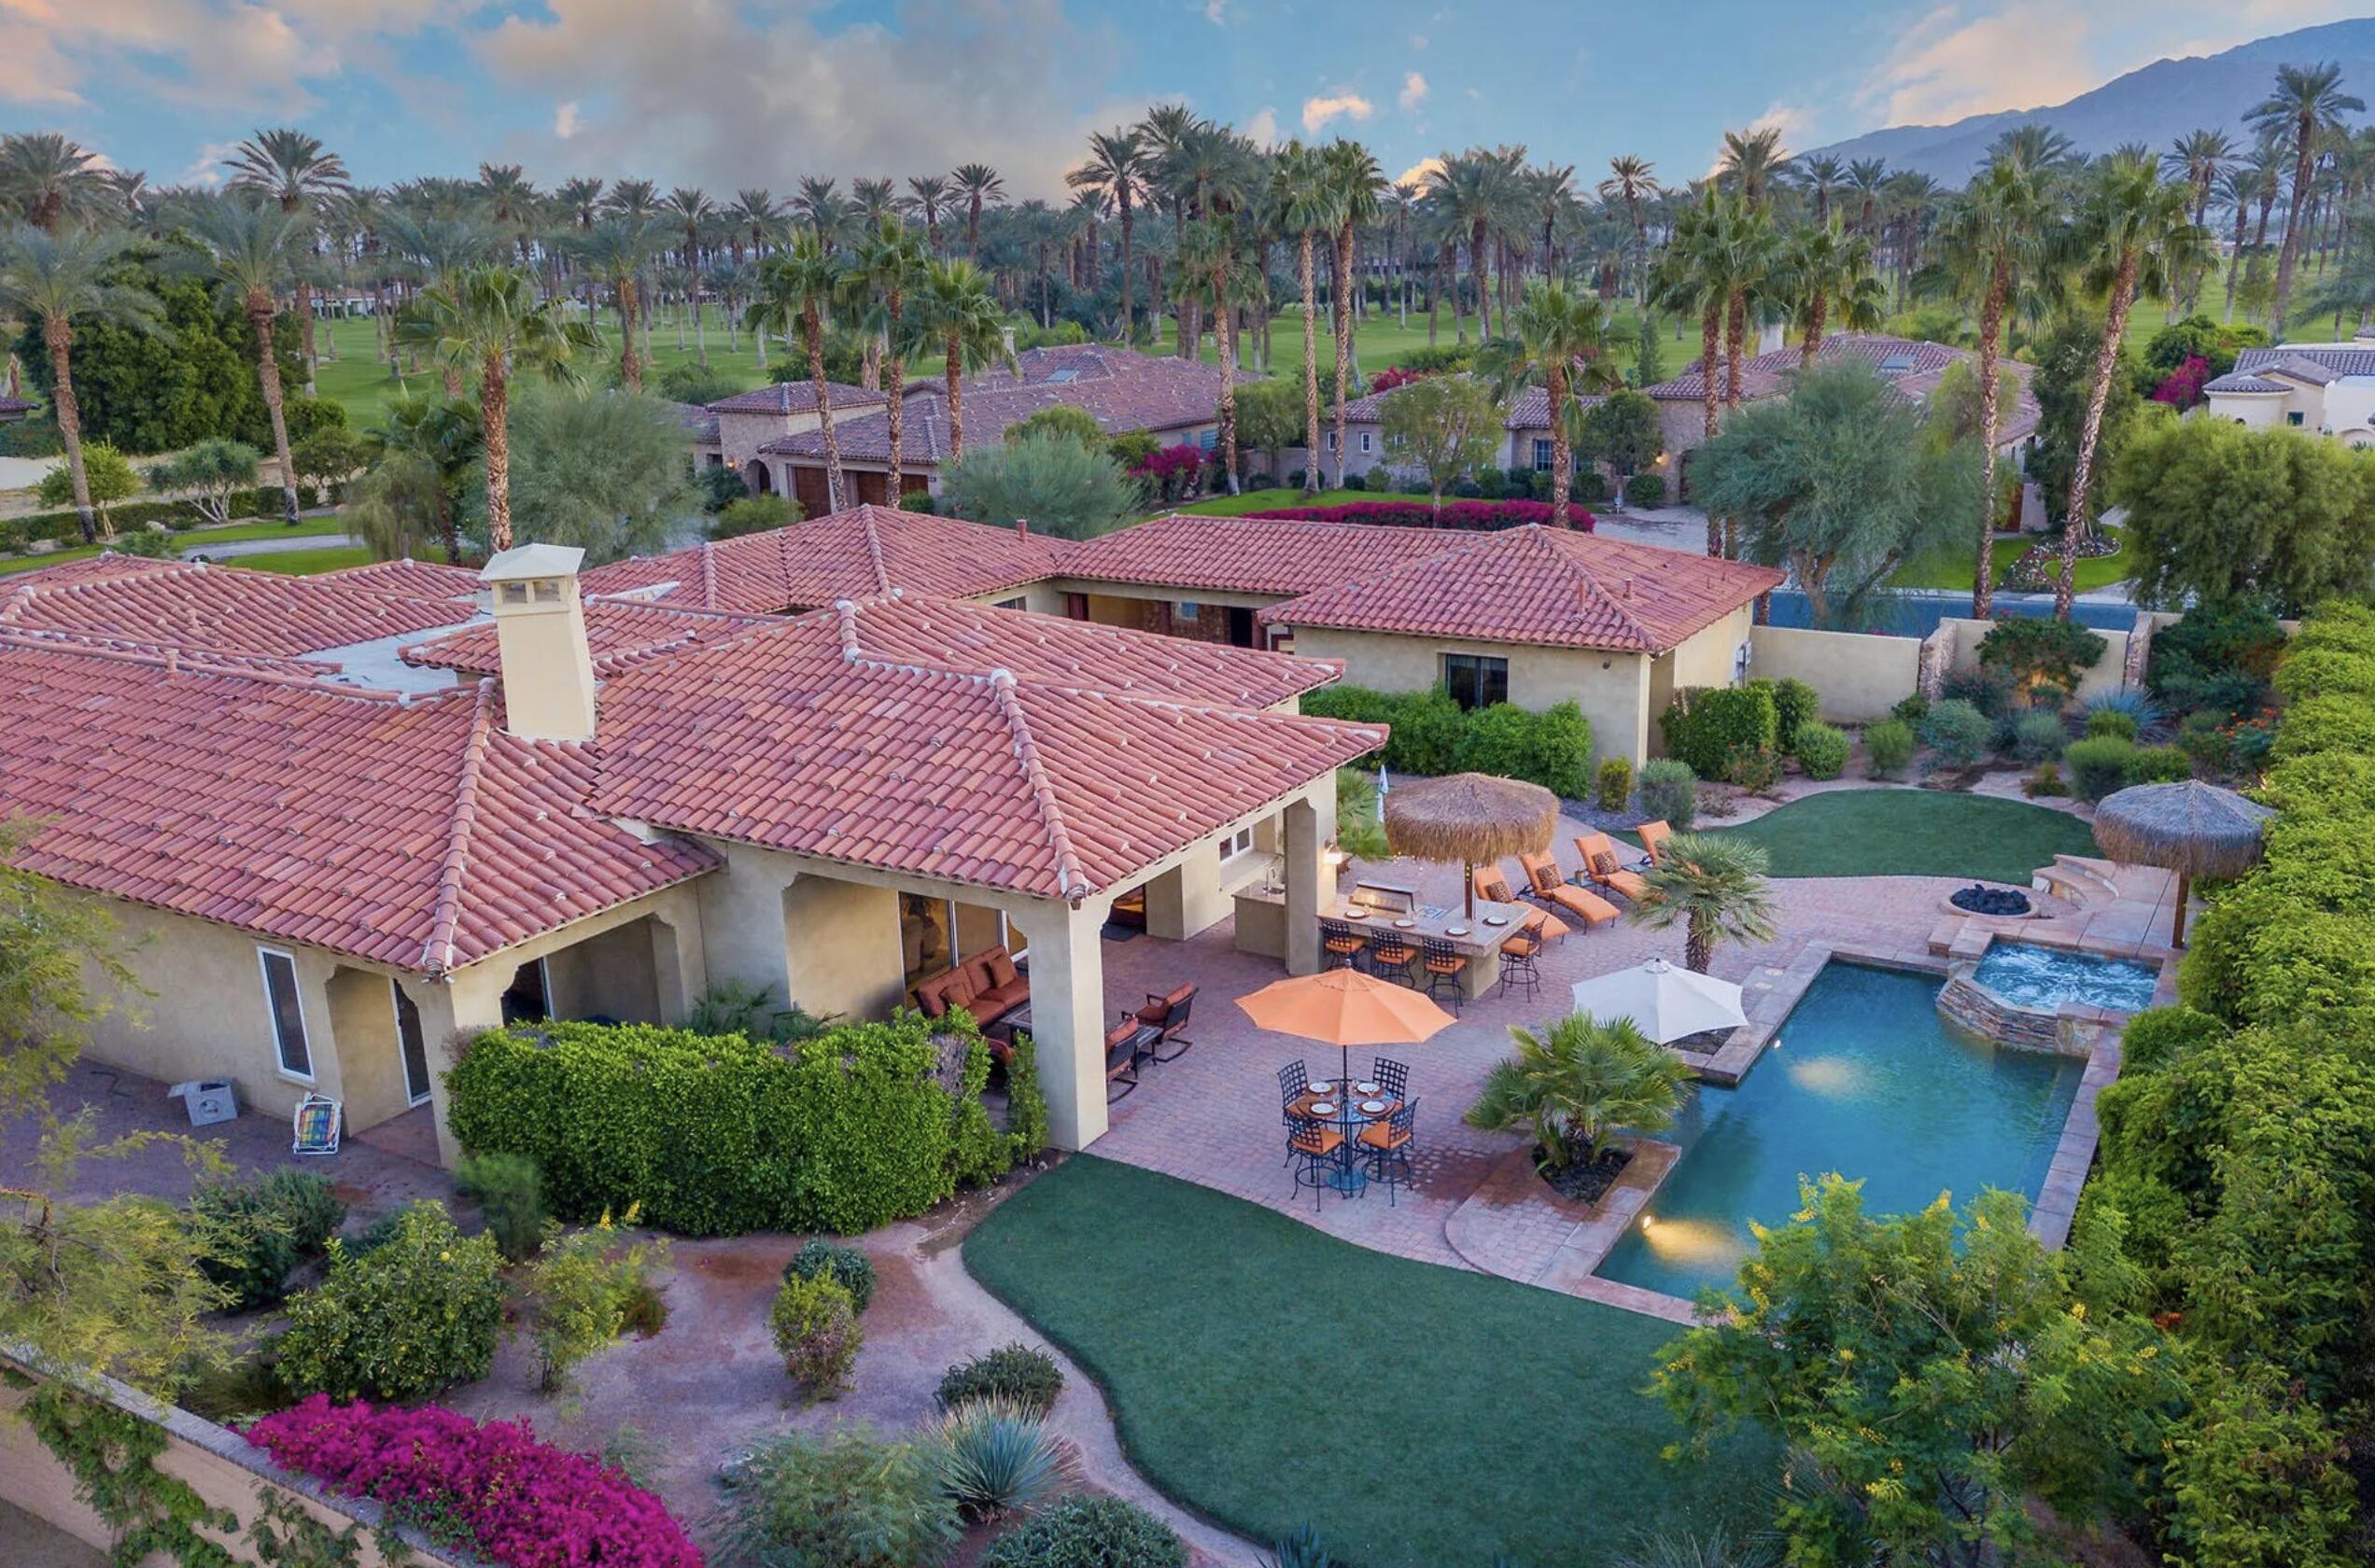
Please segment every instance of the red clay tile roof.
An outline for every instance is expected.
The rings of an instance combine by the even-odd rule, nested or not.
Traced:
[[[1260,613],[1264,622],[1299,627],[1328,627],[1529,645],[1663,652],[1782,583],[1785,575],[1770,568],[1531,525],[1490,533],[1466,535],[1450,548],[1268,608]]]
[[[782,414],[815,413],[817,405],[813,382],[804,377],[795,381],[772,384],[709,403],[705,407],[712,413]],[[889,400],[886,391],[869,391],[859,386],[827,381],[829,403],[834,410],[881,405]]]
[[[1341,583],[1350,577],[1438,553],[1467,536],[1454,531],[1399,526],[1173,513],[1070,546],[1061,575],[1073,579],[1292,595]],[[1281,491],[1279,506],[1292,505],[1292,494]]]
[[[588,647],[597,673],[607,673],[628,663],[721,640],[751,626],[777,623],[775,616],[709,611],[627,599],[597,597],[583,601]],[[401,649],[401,660],[417,667],[451,669],[472,677],[497,674],[500,666],[499,632],[491,619]]]
[[[479,572],[474,568],[405,559],[378,562],[317,575],[314,581],[347,583],[416,598],[474,601],[480,590]]]
[[[1382,742],[1383,730],[1103,690],[1041,672],[983,663],[1015,647],[967,643],[987,623],[941,605],[843,605],[702,651],[654,661],[611,678],[601,693],[599,810],[668,828],[865,866],[1070,900],[1125,885],[1160,858],[1267,805]],[[972,623],[952,637],[941,619]]]
[[[287,658],[459,623],[475,613],[470,604],[403,596],[330,576],[305,578],[202,564],[176,564],[80,581],[43,579],[8,590],[0,607],[0,625],[33,632],[64,633],[145,644]]]
[[[0,601],[34,587],[59,587],[77,583],[102,581],[148,573],[184,569],[185,562],[138,556],[105,550],[95,556],[72,558],[53,565],[0,575]]]
[[[236,662],[116,650],[0,631],[0,810],[46,819],[19,860],[25,869],[69,886],[418,973],[439,973],[715,866],[716,857],[695,844],[665,838],[648,844],[583,809],[596,762],[588,748],[521,740],[502,733],[492,682],[407,702],[319,680],[240,672]]]
[[[654,557],[635,557],[586,571],[580,581],[584,593],[606,595],[632,594],[675,607],[761,614],[812,609],[844,597],[871,595],[897,588],[955,598],[992,593],[1056,576],[1062,542],[965,521],[863,505],[783,528],[701,545]]]

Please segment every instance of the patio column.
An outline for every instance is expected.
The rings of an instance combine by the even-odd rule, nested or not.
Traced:
[[[706,965],[697,907],[688,896],[664,912],[656,910],[648,919],[659,1022],[671,1027],[682,1027],[707,987]]]
[[[1108,1012],[1104,1002],[1101,930],[1106,915],[1103,906],[1082,909],[1058,903],[1029,911],[1019,917],[1029,941],[1032,1030],[1042,1088],[1048,1107],[1051,1142],[1069,1151],[1084,1148],[1108,1129],[1103,1042]]]
[[[452,1067],[454,1047],[459,1041],[502,1024],[501,997],[517,964],[500,954],[494,961],[457,972],[442,982],[408,978],[401,982],[417,1009],[429,1058],[432,1103],[440,1164],[451,1170],[462,1155],[450,1127],[450,1099],[443,1074]]]
[[[1332,891],[1324,856],[1334,831],[1332,793],[1325,810],[1308,794],[1286,805],[1283,812],[1282,851],[1285,888],[1286,964],[1289,973],[1299,975],[1318,973],[1321,958],[1318,921],[1323,900]],[[1326,787],[1332,791],[1332,776]]]

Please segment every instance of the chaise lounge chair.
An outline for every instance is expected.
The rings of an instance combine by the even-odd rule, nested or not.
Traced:
[[[1477,867],[1473,875],[1473,890],[1479,900],[1507,904],[1521,902],[1512,890],[1504,873],[1497,866]],[[1567,924],[1545,909],[1538,909],[1534,916],[1540,923],[1538,928],[1528,921],[1527,928],[1538,940],[1546,944],[1563,941],[1572,931]]]
[[[1568,882],[1549,851],[1522,855],[1519,861],[1527,876],[1531,899],[1565,911],[1582,921],[1587,929],[1613,923],[1620,914],[1616,907],[1596,894]]]
[[[1636,830],[1645,850],[1645,865],[1663,865],[1665,848],[1673,833],[1665,820],[1658,819],[1643,823]]]
[[[1640,902],[1650,890],[1646,880],[1636,872],[1622,869],[1617,847],[1605,832],[1575,836],[1573,842],[1581,859],[1581,872],[1593,881],[1616,891],[1635,902]]]

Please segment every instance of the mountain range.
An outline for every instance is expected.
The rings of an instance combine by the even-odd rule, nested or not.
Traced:
[[[2375,104],[2375,18],[2348,20],[2255,40],[2210,56],[2156,61],[2059,105],[1974,116],[1946,125],[1890,127],[1813,150],[1850,160],[1882,157],[1891,170],[1917,171],[1949,185],[1962,185],[1990,142],[2008,129],[2031,121],[2049,124],[2071,138],[2082,154],[2100,154],[2124,143],[2141,142],[2164,151],[2174,138],[2198,129],[2225,129],[2246,147],[2253,138],[2243,114],[2267,95],[2278,65],[2335,62],[2343,71],[2344,88]]]

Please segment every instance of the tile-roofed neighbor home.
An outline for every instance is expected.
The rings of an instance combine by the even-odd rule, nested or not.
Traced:
[[[789,414],[814,413],[818,406],[813,381],[804,377],[799,380],[775,383],[706,404],[710,413]],[[835,382],[826,382],[828,403],[833,411],[878,406],[888,401],[889,393]]]
[[[712,643],[753,627],[777,623],[774,615],[704,610],[633,599],[598,597],[584,600],[583,611],[589,651],[597,673],[606,673],[627,663]],[[403,662],[419,667],[450,669],[470,676],[493,675],[500,669],[499,633],[491,621],[473,623],[402,648]]]
[[[289,658],[457,623],[474,615],[473,606],[457,600],[418,598],[333,577],[297,577],[203,564],[173,564],[161,570],[131,571],[81,581],[38,581],[10,592],[0,605],[0,625],[33,632],[63,633],[151,645]]]
[[[1261,612],[1272,623],[1543,646],[1663,653],[1782,583],[1785,574],[1765,567],[1533,525],[1468,537],[1436,553],[1324,588]]]
[[[1469,537],[1457,531],[1404,526],[1173,513],[1074,545],[1065,559],[1064,576],[1088,581],[1170,584],[1183,588],[1288,595],[1308,593],[1387,566],[1432,555]],[[1291,504],[1291,493],[1282,492],[1281,506]]]
[[[377,562],[317,575],[315,581],[349,583],[418,598],[432,599],[474,600],[479,591],[479,575],[475,568],[404,559]]]

